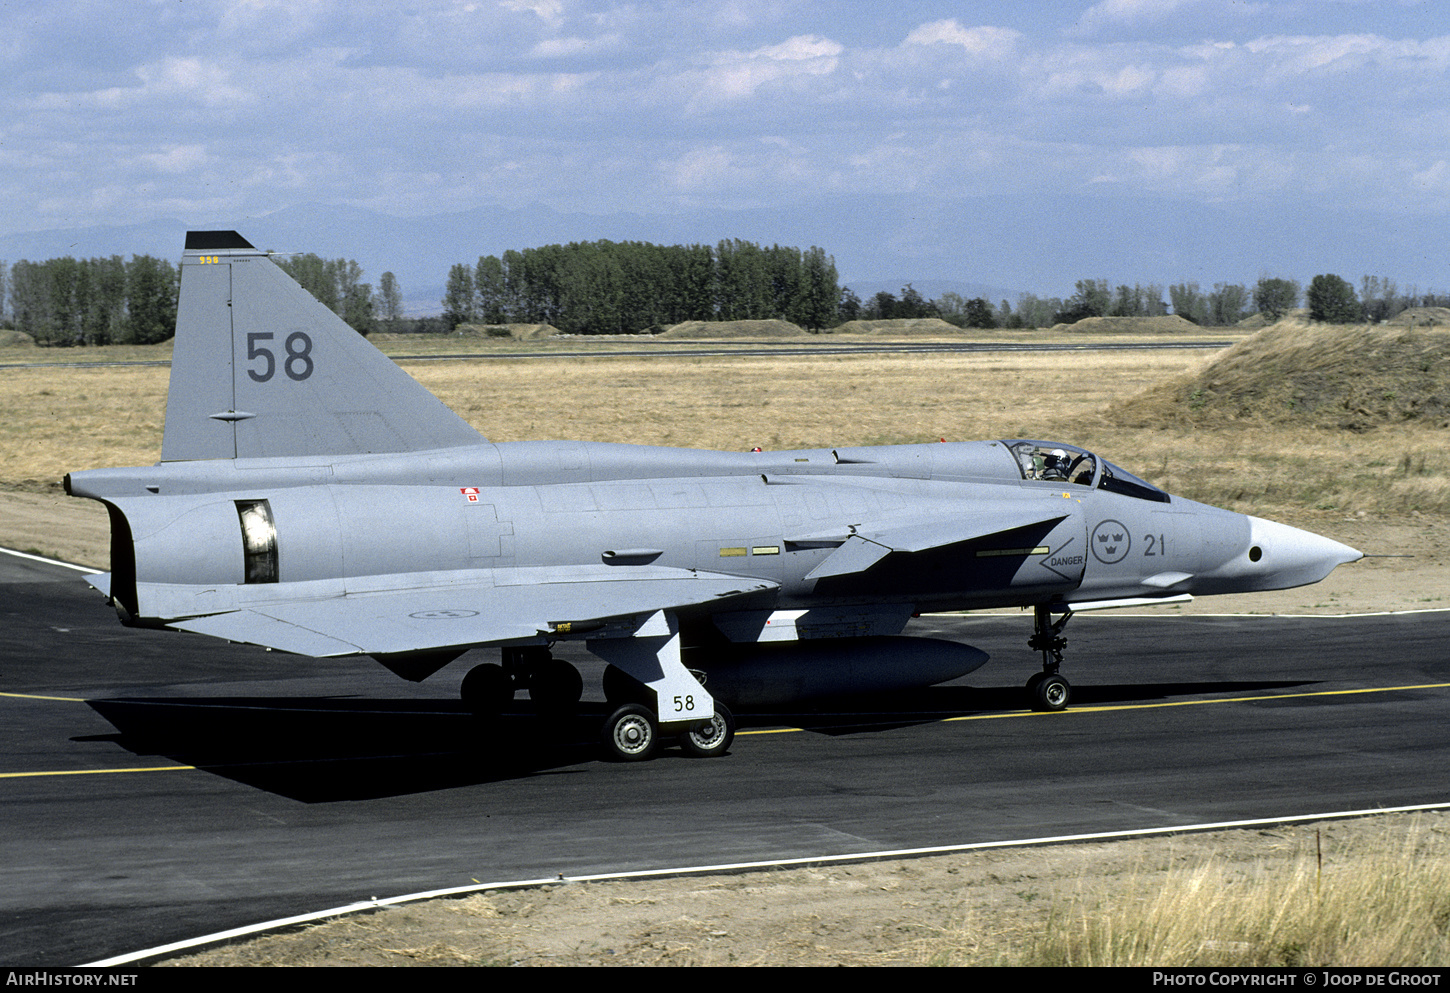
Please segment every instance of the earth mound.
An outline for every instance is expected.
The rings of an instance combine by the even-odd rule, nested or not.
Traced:
[[[455,337],[470,338],[508,338],[526,340],[546,338],[561,334],[553,325],[543,324],[461,324],[453,333]]]
[[[1296,316],[1283,319],[1217,355],[1198,371],[1170,379],[1110,408],[1107,415],[1128,426],[1213,423],[1239,421],[1301,424],[1312,427],[1366,430],[1383,425],[1411,422],[1450,428],[1450,326],[1340,325],[1317,324]]]
[[[881,320],[857,320],[848,322],[830,330],[834,334],[864,334],[887,335],[914,334],[961,334],[961,329],[939,318],[901,318]]]
[[[1280,318],[1275,318],[1263,312],[1256,312],[1251,314],[1238,322],[1234,327],[1242,331],[1256,331],[1272,325],[1278,320],[1298,318],[1307,319],[1309,312],[1307,308],[1297,308],[1286,311]]]
[[[657,338],[723,338],[732,337],[747,338],[804,336],[808,333],[796,324],[782,320],[743,320],[715,322],[688,321],[673,326],[660,333]]]
[[[32,336],[16,330],[0,329],[0,347],[33,347],[35,343]]]
[[[1386,323],[1393,326],[1450,326],[1450,308],[1440,307],[1417,307],[1404,310]]]
[[[1054,332],[1116,334],[1127,333],[1150,334],[1203,332],[1203,328],[1177,314],[1151,317],[1089,317],[1070,324],[1057,324],[1050,329]]]

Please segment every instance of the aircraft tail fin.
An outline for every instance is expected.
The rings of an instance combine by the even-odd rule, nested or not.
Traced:
[[[162,451],[162,461],[299,456],[308,457],[417,451],[482,443],[485,439],[447,407],[237,233],[230,231],[189,231],[182,260],[179,304]]]

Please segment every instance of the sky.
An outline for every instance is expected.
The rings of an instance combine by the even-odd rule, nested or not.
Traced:
[[[1393,0],[1109,0],[1089,2],[574,2],[570,0],[123,0],[0,0],[0,235],[177,218],[192,226],[227,225],[308,203],[410,218],[469,211],[536,209],[599,218],[630,214],[680,218],[789,216],[787,244],[841,244],[853,274],[953,277],[1060,294],[1075,278],[1249,280],[1283,266],[1333,265],[1353,282],[1368,272],[1442,290],[1450,213],[1450,11],[1442,4]],[[455,257],[529,246],[489,244],[484,236]],[[872,227],[881,227],[880,259],[871,257]],[[702,225],[698,241],[718,238],[717,225]],[[1204,262],[1221,245],[1225,260]]]

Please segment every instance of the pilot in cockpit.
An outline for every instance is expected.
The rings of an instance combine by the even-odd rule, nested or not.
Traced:
[[[1043,467],[1039,478],[1048,481],[1067,481],[1069,469],[1069,459],[1067,453],[1062,449],[1054,449],[1043,455]]]

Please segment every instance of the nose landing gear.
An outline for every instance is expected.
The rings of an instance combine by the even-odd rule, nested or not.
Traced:
[[[1050,604],[1039,604],[1034,606],[1034,633],[1027,643],[1029,648],[1042,653],[1043,671],[1032,676],[1026,684],[1030,707],[1038,711],[1059,711],[1065,709],[1070,701],[1071,684],[1058,672],[1067,642],[1060,634],[1073,614],[1069,608],[1065,610],[1060,620],[1052,621]]]

